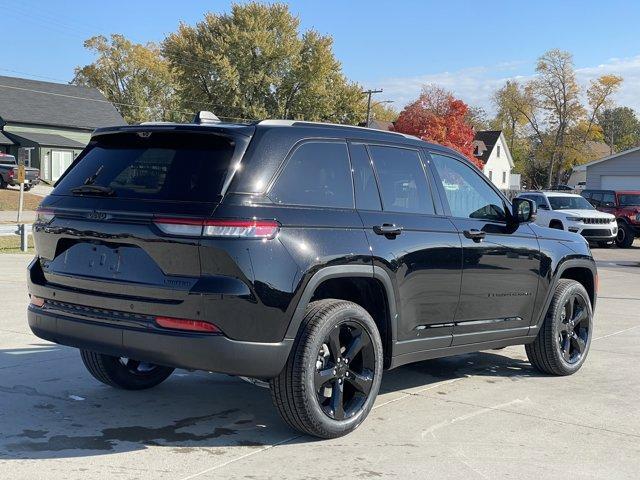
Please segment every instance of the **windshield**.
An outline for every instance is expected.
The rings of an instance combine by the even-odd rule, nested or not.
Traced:
[[[83,156],[59,182],[52,193],[56,195],[75,195],[107,194],[120,198],[207,202],[217,201],[226,179],[234,149],[233,141],[227,138],[209,134],[166,132],[156,132],[144,137],[134,133],[106,135],[90,145]]]
[[[548,199],[552,209],[555,210],[581,209],[582,210],[593,210],[595,209],[587,200],[580,196],[549,196]]]
[[[0,164],[10,165],[14,165],[16,164],[15,157],[7,155],[0,155]]]
[[[620,194],[618,197],[620,206],[640,206],[640,194]]]

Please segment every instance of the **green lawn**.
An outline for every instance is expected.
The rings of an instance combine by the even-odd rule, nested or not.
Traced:
[[[28,247],[29,247],[27,252],[21,252],[20,247],[20,238],[17,234],[12,236],[0,236],[0,254],[5,253],[24,253],[32,255],[35,253],[33,241],[33,236],[29,234],[28,241]]]

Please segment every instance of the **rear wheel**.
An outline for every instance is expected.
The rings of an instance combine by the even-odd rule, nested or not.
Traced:
[[[525,346],[527,356],[531,363],[537,370],[554,375],[569,375],[578,371],[586,359],[590,345],[593,327],[591,302],[587,292],[581,284],[573,280],[565,279],[560,279],[544,322],[534,342]]]
[[[619,248],[630,248],[634,241],[634,231],[627,223],[621,222],[618,225],[618,231],[616,239],[616,243]]]
[[[270,383],[273,401],[283,419],[293,428],[317,437],[332,438],[347,434],[359,426],[371,410],[379,389],[383,368],[381,339],[376,325],[371,317],[362,307],[347,301],[328,299],[309,303],[298,337],[285,367],[278,377],[272,379]]]
[[[132,390],[140,390],[154,387],[162,382],[171,375],[174,369],[172,368],[139,361],[124,357],[116,357],[85,350],[81,350],[81,355],[84,365],[94,378],[110,386],[123,389]]]

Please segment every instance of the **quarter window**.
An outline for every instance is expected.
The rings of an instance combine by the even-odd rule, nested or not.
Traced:
[[[419,155],[417,151],[409,149],[384,146],[369,146],[370,151],[378,178],[384,209],[386,211],[429,214],[434,214],[434,207],[428,186],[426,175]]]
[[[504,221],[506,217],[502,198],[489,186],[480,173],[464,163],[453,158],[437,154],[431,154],[442,183],[451,212],[454,217]]]
[[[280,204],[342,208],[353,208],[353,192],[347,147],[345,143],[335,142],[306,142],[299,146],[293,153],[269,194],[270,198]]]

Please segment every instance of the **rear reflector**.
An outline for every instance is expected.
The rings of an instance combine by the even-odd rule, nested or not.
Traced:
[[[232,238],[253,238],[272,239],[277,235],[280,226],[278,222],[274,220],[211,220],[180,218],[156,218],[154,221],[155,225],[165,234],[181,236],[198,236]]]
[[[42,298],[32,295],[30,297],[30,304],[35,306],[38,307],[43,307],[45,302],[46,301]]]
[[[165,328],[177,330],[193,331],[211,333],[222,333],[218,327],[213,324],[203,321],[159,316],[155,318],[155,322],[160,326]]]

